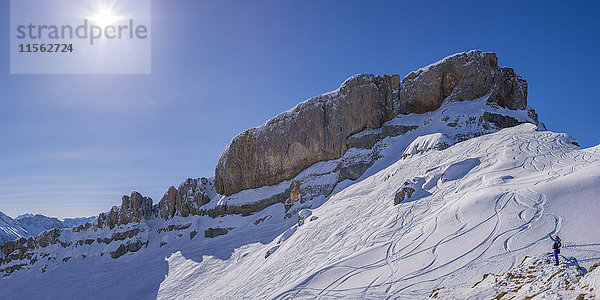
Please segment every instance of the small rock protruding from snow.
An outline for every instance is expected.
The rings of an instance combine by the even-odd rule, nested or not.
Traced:
[[[290,186],[290,194],[289,198],[291,203],[293,204],[299,201],[302,203],[303,203],[302,198],[300,187],[300,182],[296,180],[292,182],[292,183]]]
[[[277,245],[272,247],[265,253],[265,259],[267,258],[275,252],[275,251],[281,246]]]
[[[298,225],[299,227],[303,225],[304,224],[306,219],[310,217],[312,215],[312,211],[308,209],[303,209],[298,212]]]
[[[403,159],[415,154],[420,154],[434,149],[441,150],[448,148],[448,143],[446,137],[441,133],[435,133],[431,134],[418,137],[406,148],[402,155]]]
[[[415,188],[413,187],[411,182],[407,181],[406,181],[403,186],[396,193],[394,199],[394,205],[398,205],[399,204],[407,198],[413,197],[412,196],[415,191]]]

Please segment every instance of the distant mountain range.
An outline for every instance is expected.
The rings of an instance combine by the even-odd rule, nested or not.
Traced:
[[[0,245],[4,244],[4,242],[37,235],[44,231],[55,228],[69,228],[84,224],[92,221],[97,217],[91,217],[69,218],[63,220],[38,214],[34,215],[29,213],[18,216],[14,219],[0,211]]]

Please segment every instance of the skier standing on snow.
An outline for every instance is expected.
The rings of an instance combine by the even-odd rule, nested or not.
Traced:
[[[560,254],[561,241],[559,236],[558,235],[554,238],[549,234],[550,239],[554,242],[553,246],[552,247],[556,261],[555,265],[559,265],[558,256],[559,252]]]

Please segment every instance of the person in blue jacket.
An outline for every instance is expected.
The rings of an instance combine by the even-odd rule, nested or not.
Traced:
[[[559,236],[558,235],[554,238],[549,234],[550,239],[554,242],[553,246],[552,247],[554,254],[556,262],[555,265],[559,265],[558,256],[559,252],[560,254],[561,241]]]

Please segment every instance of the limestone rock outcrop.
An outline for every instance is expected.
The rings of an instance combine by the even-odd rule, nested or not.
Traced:
[[[118,249],[113,252],[110,253],[111,257],[113,258],[117,258],[122,256],[130,252],[136,252],[140,250],[143,246],[147,246],[148,245],[148,241],[145,242],[145,243],[140,240],[135,240],[137,241],[131,241],[125,244],[121,244]]]
[[[356,139],[349,139],[352,135],[369,128],[380,128],[383,124],[399,115],[416,113],[420,114],[436,110],[445,102],[468,101],[489,95],[488,101],[508,109],[521,110],[527,108],[527,82],[512,69],[499,67],[496,54],[477,50],[448,57],[434,64],[410,73],[401,80],[399,74],[378,76],[371,74],[361,74],[350,77],[337,90],[310,99],[268,121],[264,125],[247,130],[234,137],[221,155],[215,171],[215,185],[217,193],[228,196],[247,189],[276,184],[291,179],[303,170],[317,162],[340,158],[351,147],[357,144]],[[371,145],[373,141],[358,141]]]
[[[296,181],[293,181],[290,187],[290,194],[289,198],[292,204],[298,201],[301,201],[302,203],[302,197],[300,187],[300,182]]]
[[[398,205],[406,199],[410,198],[414,194],[416,190],[413,186],[413,182],[409,181],[406,181],[403,185],[396,193],[394,197],[394,205]]]
[[[218,236],[227,234],[227,233],[236,228],[231,227],[229,228],[209,228],[205,230],[205,237],[209,238],[213,238]]]
[[[153,202],[151,198],[147,197],[143,197],[140,193],[136,192],[132,192],[130,196],[122,196],[121,215],[121,223],[124,224],[129,223],[133,221],[138,221],[142,219],[147,219],[153,216]]]
[[[115,206],[108,212],[100,214],[97,220],[97,227],[102,228],[107,227],[113,229],[115,226],[137,222],[155,217],[160,217],[164,219],[170,219],[176,215],[186,217],[189,215],[196,215],[201,214],[200,207],[210,201],[211,197],[214,193],[214,185],[212,179],[202,178],[188,178],[177,188],[171,186],[157,204],[153,204],[152,198],[142,196],[140,193],[134,191],[130,196],[123,196],[121,207]]]
[[[133,191],[130,196],[122,196],[122,203],[120,207],[116,206],[112,208],[110,212],[106,213],[102,213],[98,216],[97,223],[98,227],[102,228],[107,227],[111,229],[118,225],[131,223],[134,222],[138,222],[144,219],[148,219],[156,215],[156,210],[151,198],[147,197],[143,197],[140,193]]]
[[[495,87],[488,100],[490,102],[496,103],[502,107],[515,110],[524,110],[527,106],[527,81],[524,79],[511,68],[501,68],[495,79]]]
[[[165,219],[169,219],[176,215],[176,213],[186,218],[189,214],[197,215],[201,206],[211,201],[210,195],[213,185],[212,181],[206,178],[192,179],[190,178],[185,181],[176,189],[175,187],[171,186],[158,203],[158,210],[161,218]]]
[[[346,151],[347,137],[366,128],[378,128],[392,116],[392,97],[395,97],[399,81],[398,75],[390,76],[375,76],[371,74],[363,74],[352,77],[344,82],[338,91],[316,97],[302,103],[293,109],[270,120],[263,126],[248,130],[235,137],[221,156],[216,168],[215,185],[219,194],[230,195],[245,189],[275,184],[295,176],[302,170],[319,161],[340,158]]]

